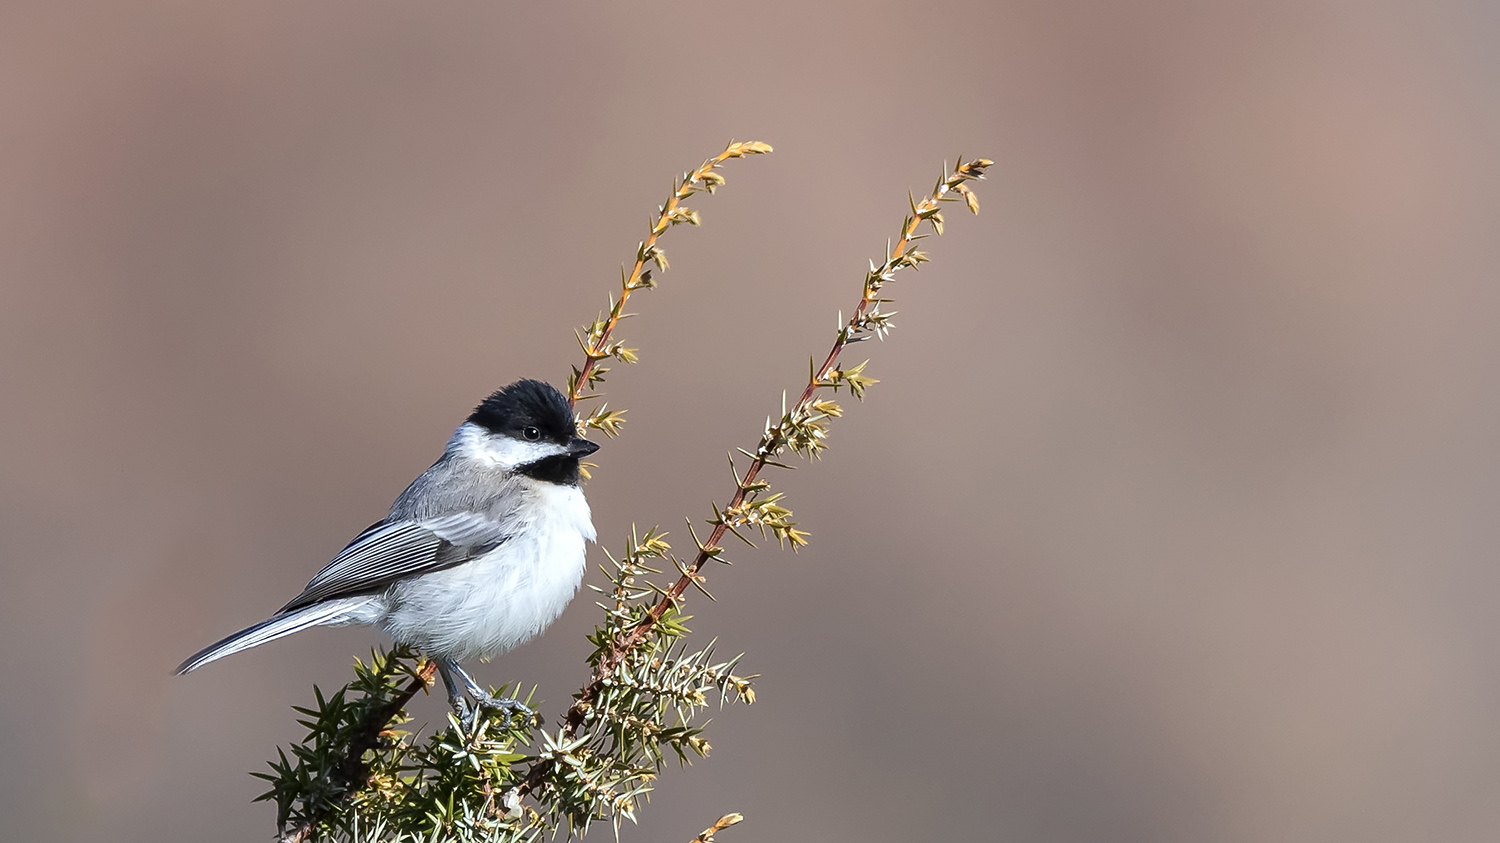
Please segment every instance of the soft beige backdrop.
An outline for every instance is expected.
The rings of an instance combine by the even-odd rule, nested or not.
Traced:
[[[1500,18],[1493,3],[1149,2],[362,3],[6,2],[0,27],[0,744],[0,836],[17,841],[267,840],[273,815],[250,776],[294,730],[290,709],[379,639],[367,630],[310,632],[176,680],[168,670],[190,651],[276,608],[434,457],[451,428],[485,392],[521,375],[561,381],[577,354],[570,331],[598,310],[673,175],[736,138],[772,141],[776,155],[729,165],[727,189],[699,203],[706,224],[665,241],[674,266],[623,331],[644,362],[610,379],[611,401],[631,415],[588,488],[601,534],[614,548],[631,522],[682,530],[729,487],[723,452],[750,442],[855,297],[863,268],[947,157],[982,154],[997,160],[977,219],[955,214],[928,267],[898,284],[899,330],[869,350],[880,385],[837,426],[828,458],[781,480],[815,543],[797,558],[767,549],[711,573],[720,604],[695,603],[698,627],[763,675],[760,704],[715,715],[712,757],[685,775],[670,769],[631,841],[682,841],[729,809],[750,817],[724,841],[1490,841],[1500,820],[1500,565],[1500,283]],[[551,714],[581,680],[592,609],[582,598],[543,639],[479,671],[483,679],[539,681]]]

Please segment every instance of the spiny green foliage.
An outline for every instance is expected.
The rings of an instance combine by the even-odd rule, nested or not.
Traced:
[[[726,702],[754,703],[753,676],[737,676],[733,671],[740,657],[714,662],[715,641],[693,652],[686,642],[688,617],[671,610],[626,657],[605,668],[603,661],[622,632],[640,624],[662,589],[647,578],[661,572],[648,561],[673,559],[664,534],[652,529],[643,536],[633,527],[620,559],[605,551],[610,564],[601,570],[611,587],[588,586],[603,596],[597,603],[605,617],[588,637],[594,648],[588,659],[595,672],[593,681],[574,696],[574,705],[555,733],[543,733],[541,748],[517,791],[555,810],[549,822],[565,819],[572,831],[584,833],[594,819],[633,820],[640,802],[671,753],[681,764],[707,755],[710,747],[694,719],[716,697],[721,708]]]
[[[582,726],[575,729],[565,723],[554,733],[542,734],[542,745],[527,774],[528,794],[540,805],[551,808],[555,816],[540,818],[552,825],[564,818],[575,833],[586,832],[593,819],[634,820],[639,804],[671,753],[681,764],[706,755],[710,747],[695,719],[700,711],[716,696],[721,707],[727,701],[754,701],[749,678],[731,673],[740,658],[714,663],[714,643],[695,651],[676,639],[688,631],[680,624],[686,617],[673,617],[665,629],[600,680],[600,690],[587,702]]]
[[[533,721],[491,713],[477,718],[470,730],[450,714],[444,729],[428,737],[398,728],[410,719],[400,708],[411,682],[427,683],[423,660],[407,647],[373,655],[369,664],[355,661],[356,680],[327,698],[315,688],[316,708],[297,708],[307,735],[270,765],[272,772],[255,774],[273,785],[260,799],[276,801],[283,839],[473,841],[527,841],[562,826],[582,835],[596,819],[629,820],[669,756],[684,763],[707,754],[709,746],[694,718],[712,700],[753,702],[750,679],[731,672],[739,658],[715,663],[713,643],[692,652],[683,640],[686,617],[673,617],[660,627],[661,633],[603,680],[604,691],[593,700],[583,726],[575,735],[564,726],[552,733],[536,729]],[[372,716],[387,723],[371,740],[364,729]],[[523,782],[533,804],[521,804]]]
[[[276,801],[280,828],[319,830],[319,839],[350,840],[384,839],[373,835],[374,828],[394,828],[413,835],[412,839],[525,840],[538,829],[494,809],[496,799],[513,785],[513,765],[527,756],[514,750],[534,742],[532,724],[517,717],[507,724],[499,717],[480,718],[468,732],[450,715],[447,729],[426,737],[398,728],[410,720],[403,709],[413,684],[424,689],[432,673],[412,649],[397,646],[388,653],[373,652],[369,663],[355,662],[356,680],[328,697],[315,687],[316,707],[295,709],[305,717],[297,722],[307,730],[305,737],[271,764],[272,773],[255,773],[273,786],[258,799]],[[385,728],[373,733],[367,728],[372,718],[384,722]]]
[[[283,840],[491,843],[535,840],[552,831],[584,835],[596,820],[631,820],[669,757],[685,764],[710,750],[698,719],[710,702],[754,702],[753,677],[733,673],[739,657],[715,663],[713,642],[694,650],[681,606],[689,586],[709,597],[702,568],[710,560],[726,561],[721,543],[727,533],[751,545],[751,531],[795,550],[807,544],[809,534],[798,529],[783,495],[758,476],[767,467],[792,468],[780,460],[786,451],[816,459],[827,446],[828,426],[844,409],[825,394],[846,388],[859,400],[876,380],[864,374],[868,361],[851,367],[838,364],[845,347],[872,337],[883,339],[893,327],[882,291],[903,268],[917,268],[928,256],[915,248],[924,221],[942,234],[941,203],[961,199],[977,214],[978,201],[966,182],[981,179],[991,161],[977,159],[948,170],[928,196],[912,203],[898,238],[866,273],[860,301],[849,320],[840,315],[832,348],[821,365],[811,362],[802,395],[767,423],[755,450],[737,449],[749,462],[743,472],[729,456],[735,491],[726,505],[713,504],[706,539],[688,525],[695,549],[685,560],[674,555],[664,532],[632,529],[620,558],[608,553],[607,588],[594,586],[604,616],[590,636],[592,674],[552,732],[540,727],[540,721],[483,712],[468,730],[451,714],[444,729],[426,738],[404,730],[406,702],[430,685],[435,668],[406,647],[355,664],[356,680],[328,698],[315,688],[316,708],[298,709],[308,733],[261,776],[273,785],[261,798],[276,801]],[[655,286],[648,264],[668,268],[657,239],[674,225],[702,221],[682,200],[725,183],[715,169],[727,159],[770,152],[768,144],[733,144],[678,181],[641,245],[609,310],[577,335],[586,360],[569,377],[569,403],[587,399],[607,371],[598,362],[612,358],[635,363],[636,351],[610,339],[630,292]],[[618,435],[624,412],[601,406],[577,424]],[[741,818],[729,813],[695,839],[703,843]],[[667,588],[651,580],[671,566],[677,579]]]

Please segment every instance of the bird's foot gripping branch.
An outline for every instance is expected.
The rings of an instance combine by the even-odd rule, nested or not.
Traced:
[[[283,841],[529,841],[562,829],[581,836],[597,820],[632,820],[662,767],[673,756],[684,763],[710,749],[698,720],[706,706],[754,701],[753,677],[735,673],[738,659],[718,660],[712,643],[692,646],[682,607],[690,587],[706,594],[706,563],[725,560],[724,538],[731,534],[749,546],[756,535],[796,549],[808,542],[781,493],[771,493],[765,470],[786,467],[785,452],[816,458],[826,446],[829,424],[844,411],[831,395],[846,388],[857,399],[876,381],[865,373],[867,361],[849,366],[840,360],[848,346],[892,331],[889,288],[900,272],[929,260],[917,242],[943,230],[942,204],[960,200],[975,214],[979,203],[969,183],[982,178],[991,161],[979,158],[948,169],[926,197],[910,200],[910,212],[880,261],[871,261],[851,316],[841,321],[821,365],[814,357],[798,398],[770,419],[756,447],[730,454],[733,489],[726,503],[712,505],[706,536],[689,526],[692,548],[680,558],[660,531],[632,532],[620,556],[610,555],[598,604],[604,616],[591,636],[590,676],[551,729],[542,718],[485,709],[469,720],[451,716],[443,726],[408,731],[407,703],[432,685],[439,668],[404,646],[355,664],[355,680],[330,696],[315,690],[316,706],[298,709],[306,735],[259,775],[272,785],[262,798],[276,802]],[[630,294],[658,285],[652,274],[669,266],[659,241],[675,224],[700,224],[700,214],[682,203],[725,184],[718,168],[729,160],[771,151],[767,144],[735,143],[677,181],[637,250],[607,311],[578,334],[585,361],[574,369],[565,395],[571,405],[592,398],[610,359],[633,364],[638,354],[612,337]],[[624,410],[601,407],[578,415],[579,433],[592,428],[613,437],[620,433]],[[729,813],[697,837],[705,841],[740,818]],[[664,585],[652,579],[665,571],[672,576]],[[505,698],[517,689],[500,688],[493,695]],[[519,702],[535,707],[531,695]]]

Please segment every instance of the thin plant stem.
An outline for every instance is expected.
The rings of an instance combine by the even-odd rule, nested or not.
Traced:
[[[598,319],[576,337],[585,356],[582,365],[574,367],[569,379],[567,395],[570,407],[575,407],[579,401],[592,396],[588,394],[608,370],[600,366],[600,361],[613,357],[628,363],[635,361],[634,350],[610,341],[620,320],[626,316],[625,307],[633,291],[656,286],[649,264],[654,264],[657,270],[665,271],[668,265],[665,255],[658,245],[659,239],[672,227],[681,223],[699,225],[701,221],[697,212],[683,206],[683,202],[696,193],[713,191],[725,181],[716,171],[726,160],[771,152],[773,147],[761,141],[730,142],[721,153],[704,161],[698,168],[683,175],[664,204],[659,207],[658,215],[651,225],[647,238],[639,243],[634,261],[628,271],[622,270],[618,297],[612,296],[608,314]],[[617,423],[612,426],[592,424],[612,436]]]

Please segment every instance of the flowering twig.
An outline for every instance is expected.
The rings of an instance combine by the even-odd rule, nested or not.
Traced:
[[[673,226],[683,223],[699,226],[701,219],[698,212],[681,204],[698,192],[712,193],[726,181],[717,170],[726,160],[771,152],[773,147],[761,141],[730,142],[724,150],[678,180],[668,200],[661,206],[645,240],[639,243],[634,262],[630,269],[621,268],[621,287],[617,298],[611,294],[609,311],[575,335],[585,356],[582,365],[573,367],[568,383],[567,393],[570,406],[591,397],[596,384],[602,382],[609,369],[599,362],[612,358],[628,364],[637,362],[637,350],[611,340],[616,324],[627,315],[623,309],[633,291],[656,287],[651,265],[659,272],[666,272],[669,266],[665,253],[657,243],[662,235]],[[579,420],[580,434],[592,427],[614,438],[624,422],[623,410],[610,411],[605,404]]]
[[[766,466],[788,467],[776,459],[787,447],[804,456],[817,457],[825,446],[827,419],[841,415],[842,409],[833,401],[819,397],[820,390],[846,387],[859,399],[875,380],[863,374],[865,363],[840,369],[839,359],[846,346],[875,336],[882,339],[894,327],[890,320],[894,312],[881,312],[881,305],[890,301],[880,293],[900,270],[926,262],[927,255],[914,247],[916,242],[928,236],[917,231],[925,221],[940,235],[943,230],[942,203],[962,199],[972,213],[978,213],[978,199],[966,182],[981,179],[992,162],[981,158],[966,163],[960,160],[919,203],[913,198],[899,235],[878,265],[872,261],[864,280],[861,298],[849,320],[840,319],[834,343],[820,366],[810,366],[809,379],[797,401],[773,424],[769,419],[756,451],[740,451],[751,460],[742,475],[730,462],[737,486],[726,507],[714,506],[713,529],[705,540],[694,536],[697,552],[688,563],[670,557],[659,535],[648,534],[648,544],[654,539],[660,550],[646,555],[673,559],[681,575],[669,589],[655,589],[659,599],[610,640],[599,642],[591,681],[579,692],[564,718],[563,739],[576,738],[589,718],[599,697],[642,644],[680,602],[688,587],[702,588],[704,565],[711,559],[723,559],[722,541],[729,532],[747,541],[739,528],[752,527],[795,549],[807,543],[807,534],[797,529],[779,495],[765,495],[769,485],[758,477]],[[519,790],[528,794],[547,774],[543,764],[534,765]],[[618,586],[623,587],[635,572],[622,568]]]

